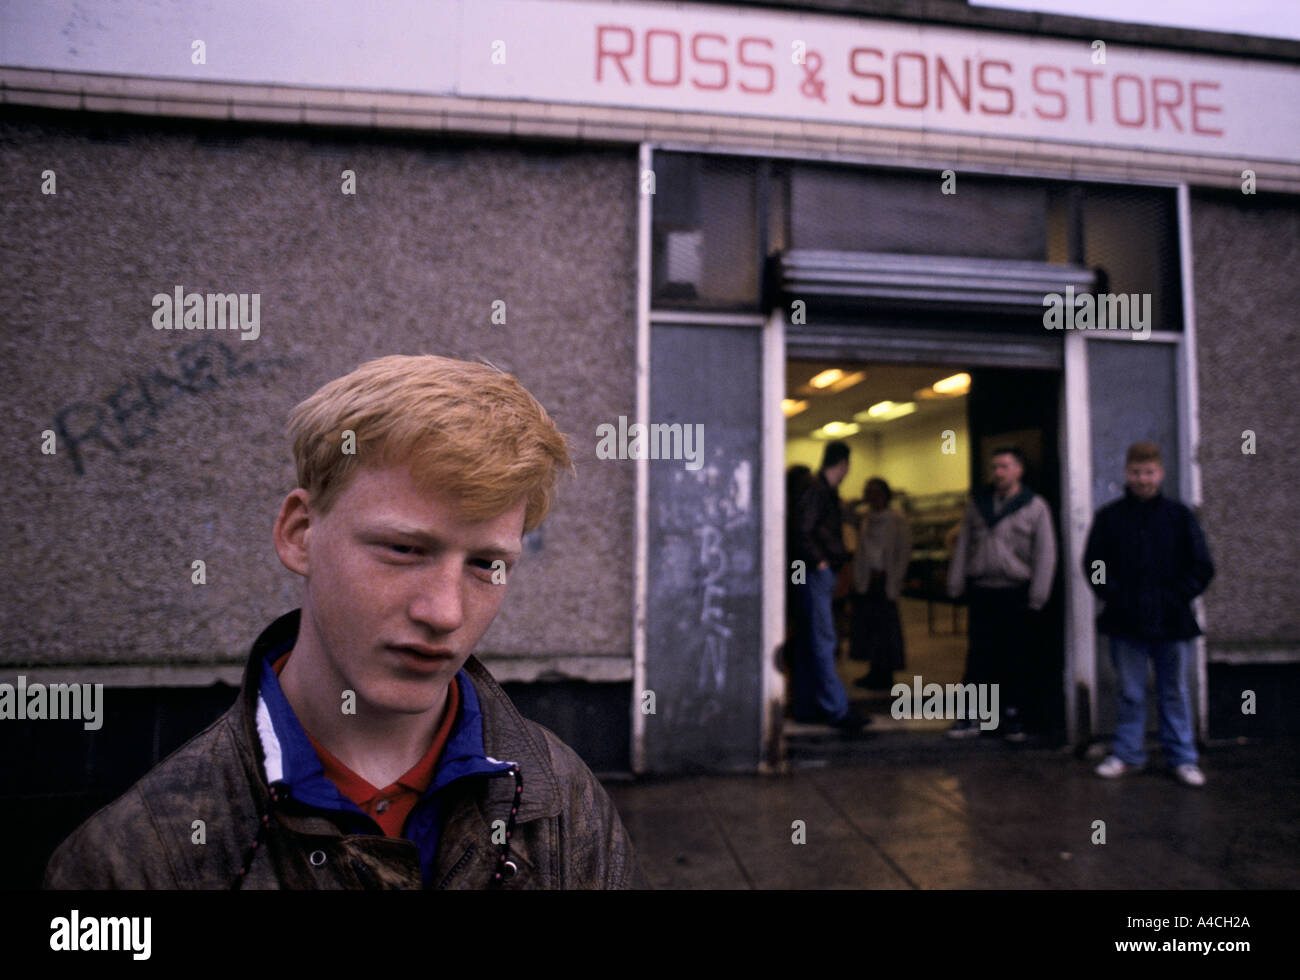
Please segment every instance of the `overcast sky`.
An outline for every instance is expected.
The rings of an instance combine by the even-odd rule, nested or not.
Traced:
[[[1010,8],[1091,17],[1108,20],[1139,22],[1300,40],[1300,0],[969,0],[971,5]]]

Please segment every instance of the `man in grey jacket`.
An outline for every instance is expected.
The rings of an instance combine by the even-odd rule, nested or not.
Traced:
[[[996,448],[992,455],[993,485],[975,491],[966,509],[950,563],[947,585],[949,595],[955,599],[966,593],[969,606],[969,647],[964,683],[999,684],[1004,736],[1010,741],[1024,741],[1023,717],[1035,625],[1033,614],[1042,609],[1049,598],[1057,556],[1051,509],[1044,499],[1023,483],[1024,457],[1017,448]],[[962,718],[949,729],[949,737],[970,737],[981,733],[976,722]]]

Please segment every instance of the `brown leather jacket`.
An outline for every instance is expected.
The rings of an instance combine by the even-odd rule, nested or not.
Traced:
[[[418,889],[423,887],[416,845],[409,840],[343,832],[329,813],[271,793],[256,725],[259,657],[256,650],[245,672],[239,699],[228,712],[147,774],[120,798],[99,811],[62,843],[48,863],[43,887],[57,889],[229,889]],[[599,889],[646,888],[629,837],[608,795],[576,753],[545,727],[524,719],[483,665],[471,656],[464,667],[478,696],[486,755],[518,763],[523,789],[508,845],[493,840],[493,821],[508,821],[517,783],[511,778],[465,778],[445,786],[440,811],[444,816],[436,856],[435,888]],[[195,843],[198,819],[204,820],[205,843]]]

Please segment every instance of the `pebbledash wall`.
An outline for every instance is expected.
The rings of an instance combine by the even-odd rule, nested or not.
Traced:
[[[599,422],[633,412],[634,338],[608,329],[633,317],[634,203],[623,190],[636,171],[628,152],[425,142],[247,128],[9,112],[3,128],[3,217],[7,233],[3,408],[17,424],[59,434],[56,455],[26,454],[6,473],[5,656],[13,664],[132,666],[236,664],[259,629],[297,600],[296,584],[270,548],[269,525],[295,479],[284,426],[289,409],[321,384],[378,355],[429,352],[488,360],[518,375],[569,435],[580,477],[563,479],[556,509],[533,536],[502,612],[483,643],[495,655],[629,657],[631,465],[596,460],[589,434]],[[152,296],[184,291],[259,294],[261,336],[244,341],[236,331],[154,330]],[[57,196],[30,195],[25,178],[34,168],[57,173]],[[344,168],[357,173],[356,197],[339,193]],[[206,563],[206,585],[191,584],[195,558]],[[504,302],[505,322],[492,322],[496,302]]]
[[[91,24],[73,3],[0,4],[0,207],[4,225],[3,406],[9,420],[1,616],[4,674],[110,683],[105,735],[65,738],[80,776],[51,775],[49,741],[3,740],[25,793],[106,795],[230,697],[204,685],[236,681],[250,641],[273,616],[295,605],[296,584],[271,551],[268,524],[293,479],[282,422],[295,401],[368,357],[403,351],[485,357],[517,373],[571,435],[579,472],[530,546],[502,615],[480,648],[530,715],[557,729],[600,772],[780,766],[782,682],[772,665],[782,614],[779,397],[786,323],[780,310],[695,315],[652,309],[649,170],[659,149],[810,160],[935,174],[944,171],[1150,185],[1178,193],[1188,305],[1176,350],[1189,369],[1179,382],[1180,489],[1200,509],[1219,571],[1205,602],[1203,734],[1284,731],[1300,665],[1300,597],[1291,568],[1300,517],[1288,500],[1300,430],[1294,384],[1300,201],[1300,44],[923,2],[669,4],[496,0],[393,3],[357,22],[315,14],[305,37],[306,0],[230,18],[177,6],[158,16],[142,4],[105,5]],[[1157,125],[1060,128],[1015,115],[856,105],[854,117],[801,90],[799,68],[742,38],[789,35],[832,47],[851,35],[881,54],[825,61],[829,79],[868,97],[889,52],[912,51],[928,65],[978,49],[988,64],[1089,66],[1092,40],[1107,39],[1111,74],[1177,71],[1182,115]],[[597,425],[652,418],[705,424],[707,462],[698,476],[645,461],[596,459]],[[259,293],[260,337],[152,330],[150,297],[180,285],[188,291]],[[1064,561],[1073,561],[1094,506],[1086,420],[1091,410],[1067,337],[1064,375],[1073,509],[1060,515]],[[1095,690],[1091,601],[1076,580],[1067,628],[1068,684]],[[639,58],[685,40],[686,75]],[[1074,704],[1069,735],[1090,735],[1096,704]],[[686,546],[706,511],[718,548]],[[1007,76],[975,67],[988,106]],[[63,424],[58,455],[40,454],[40,432]],[[695,623],[666,644],[646,624]],[[750,97],[770,80],[753,62],[770,60],[773,102]],[[1244,688],[1258,692],[1259,715],[1240,715]],[[645,688],[657,691],[658,715],[639,711]],[[192,560],[206,562],[207,585],[191,585]],[[1241,194],[1245,168],[1255,171],[1258,194]],[[356,195],[341,194],[342,171],[356,173]],[[506,301],[507,323],[492,323],[493,301]],[[1241,453],[1245,429],[1256,433],[1256,453]],[[730,582],[711,578],[724,555]],[[742,388],[719,383],[725,365]],[[40,193],[53,170],[58,194]]]
[[[1294,449],[1300,436],[1300,395],[1292,381],[1300,356],[1300,279],[1287,273],[1300,262],[1300,197],[1278,195],[1256,198],[1205,189],[1191,194],[1191,246],[1194,258],[1202,502],[1200,515],[1212,547],[1218,573],[1205,597],[1211,733],[1223,737],[1259,732],[1296,732],[1297,718],[1293,709],[1300,687],[1300,588],[1290,571],[1300,539],[1300,512],[1294,503],[1297,469]],[[1245,691],[1256,693],[1259,713],[1251,719],[1240,710]],[[1256,436],[1256,454],[1242,454],[1248,430]]]
[[[142,124],[139,120],[10,113],[3,127],[2,203],[7,245],[3,407],[16,426],[56,432],[56,455],[21,453],[6,474],[4,653],[10,665],[122,668],[176,668],[159,678],[180,679],[185,665],[210,678],[212,666],[238,663],[259,630],[298,600],[296,576],[287,575],[270,546],[270,523],[295,479],[284,424],[290,408],[324,382],[382,354],[430,352],[488,360],[520,376],[570,437],[580,478],[563,480],[555,512],[526,543],[528,553],[483,647],[495,655],[593,659],[592,678],[618,677],[602,661],[629,658],[632,466],[596,460],[589,434],[599,422],[633,412],[634,341],[608,328],[633,317],[634,203],[623,190],[635,174],[627,152],[463,145],[269,131],[264,128]],[[259,294],[260,337],[246,340],[233,331],[154,330],[152,296],[184,291]],[[57,174],[57,196],[31,195],[25,176],[48,169]],[[344,168],[358,174],[356,197],[339,193]],[[205,562],[205,585],[192,583],[195,559]],[[504,302],[505,322],[492,322],[496,302]]]

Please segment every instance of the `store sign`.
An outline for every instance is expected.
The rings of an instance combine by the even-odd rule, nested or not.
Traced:
[[[706,5],[545,0],[396,0],[359,9],[344,0],[253,5],[233,16],[176,4],[163,8],[138,0],[105,6],[88,19],[74,0],[53,0],[38,6],[8,10],[0,60],[5,65],[112,73],[439,94],[779,118],[1186,152],[1251,160],[1300,161],[1300,66],[1080,40],[1075,41],[837,16],[758,11]],[[204,40],[204,63],[192,64],[193,39]]]
[[[474,94],[834,122],[1300,161],[1300,67],[1178,53],[1120,45],[1048,39],[841,17],[764,13],[691,5],[503,2],[466,5],[460,76]],[[510,60],[497,71],[485,71],[479,56],[496,39],[505,39]]]

